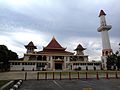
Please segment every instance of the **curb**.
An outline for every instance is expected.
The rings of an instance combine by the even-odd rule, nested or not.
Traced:
[[[0,90],[8,90],[9,89],[14,85],[14,81],[10,81],[4,85],[0,88]]]

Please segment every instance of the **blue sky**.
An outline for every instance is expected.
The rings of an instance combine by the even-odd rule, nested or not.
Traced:
[[[99,26],[99,19],[98,15],[100,10],[103,9],[107,15],[106,16],[107,24],[108,24],[112,25],[112,29],[109,32],[110,40],[113,51],[119,50],[118,49],[118,44],[120,41],[120,17],[119,19],[120,13],[120,0],[0,0],[0,44],[3,44],[8,46],[8,48],[18,53],[19,57],[22,57],[26,50],[23,46],[27,44],[32,40],[37,47],[37,51],[42,50],[42,47],[47,45],[53,36],[55,36],[58,41],[63,47],[67,47],[67,50],[72,51],[73,53],[73,51],[79,43],[84,47],[87,48],[85,52],[85,54],[89,55],[89,59],[92,60],[100,60],[101,52],[102,48],[101,35],[97,30]]]

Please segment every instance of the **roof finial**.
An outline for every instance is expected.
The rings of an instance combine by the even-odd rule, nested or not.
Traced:
[[[55,39],[54,35],[52,39]]]
[[[99,14],[99,17],[103,15],[106,15],[104,11],[102,9]]]

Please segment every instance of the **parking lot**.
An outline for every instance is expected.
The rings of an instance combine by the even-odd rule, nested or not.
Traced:
[[[88,80],[84,79],[76,80],[78,79],[73,79],[71,80],[28,80],[24,81],[22,85],[18,90],[120,90],[120,79],[107,79],[109,80],[105,79],[101,79],[99,80],[93,79],[86,79]]]
[[[33,71],[20,71],[22,72],[16,71],[12,71],[10,72],[1,72],[0,75],[0,80],[15,80],[20,79],[24,80],[23,83],[18,90],[120,90],[120,71],[117,71],[117,74],[116,71],[88,71],[70,72],[62,72],[58,71],[54,72],[49,72],[43,71],[45,72]]]

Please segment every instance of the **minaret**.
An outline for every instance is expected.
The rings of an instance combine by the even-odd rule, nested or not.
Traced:
[[[97,30],[99,31],[97,32],[101,32],[102,40],[102,45],[103,49],[102,50],[102,60],[104,63],[104,67],[106,67],[106,63],[107,59],[106,57],[109,55],[111,55],[112,51],[109,38],[108,31],[113,27],[111,25],[107,25],[106,22],[105,16],[106,16],[105,12],[102,10],[101,10],[99,15],[100,19],[100,26]]]

